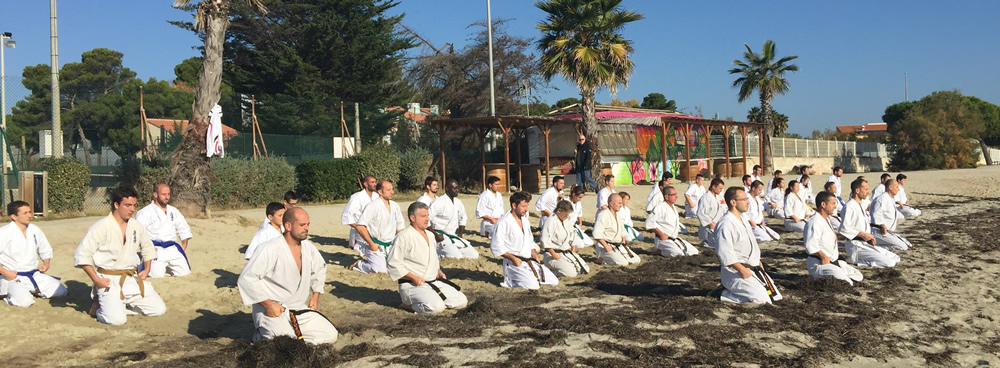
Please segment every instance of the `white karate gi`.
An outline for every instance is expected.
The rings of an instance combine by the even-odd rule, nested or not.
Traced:
[[[800,190],[798,193],[804,202],[808,205],[815,205],[815,197],[812,188],[809,186],[800,185]]]
[[[51,259],[53,254],[52,249],[45,236],[39,228],[33,224],[28,224],[23,234],[18,225],[13,221],[0,228],[0,264],[6,269],[19,273],[12,281],[0,276],[0,295],[7,295],[6,303],[13,306],[26,307],[34,305],[34,297],[49,298],[65,296],[68,290],[54,277],[38,271],[38,264],[40,260]]]
[[[598,213],[593,230],[593,236],[595,240],[595,252],[597,257],[606,265],[625,266],[631,264],[637,264],[641,261],[638,255],[627,245],[623,243],[625,236],[624,222],[621,210],[616,213],[609,208]],[[605,240],[612,249],[609,253],[597,240]]]
[[[673,206],[661,201],[647,218],[645,224],[645,228],[650,231],[657,229],[668,236],[667,240],[661,239],[658,235],[654,235],[654,243],[662,256],[669,257],[700,254],[698,249],[685,240],[678,237],[680,229],[679,215]]]
[[[559,198],[559,192],[553,187],[548,187],[539,197],[535,204],[535,208],[539,213],[540,218],[539,221],[539,228],[544,228],[548,216],[541,215],[543,210],[547,210],[550,214],[554,214]]]
[[[900,257],[879,244],[877,240],[875,246],[857,238],[859,232],[872,233],[869,214],[862,204],[855,199],[851,199],[847,204],[842,215],[842,222],[838,232],[847,239],[843,242],[846,254],[846,261],[860,266],[879,267],[893,267],[900,261]]]
[[[630,208],[623,206],[620,211],[621,212],[620,216],[622,219],[623,224],[625,228],[626,239],[628,242],[637,241],[635,240],[644,241],[644,235],[637,230],[634,225],[631,215]]]
[[[577,248],[594,245],[593,239],[585,233],[579,225],[578,219],[583,217],[582,201],[572,203],[573,207],[573,210],[567,220],[567,221],[571,223],[575,229],[574,244]]]
[[[453,199],[446,195],[437,198],[430,206],[430,224],[432,229],[443,233],[444,239],[436,244],[438,257],[463,258],[475,259],[479,257],[479,252],[471,246],[468,240],[458,236],[458,229],[467,225],[467,215],[463,202],[457,197]]]
[[[495,193],[487,189],[479,196],[475,213],[476,219],[482,219],[480,225],[480,235],[486,237],[492,237],[495,224],[481,218],[485,216],[494,218],[498,218],[505,213],[502,195],[499,191]]]
[[[914,208],[909,205],[907,196],[903,187],[899,186],[897,194],[894,196],[894,200],[899,203],[903,203],[903,206],[897,206],[897,208],[904,217],[916,217],[921,215],[923,213],[918,209]]]
[[[881,183],[878,185],[873,189],[872,188],[871,194],[869,197],[870,200],[874,200],[874,199],[879,197],[882,193],[885,193],[886,189],[884,183]]]
[[[166,306],[149,281],[139,279],[138,274],[130,276],[110,275],[101,271],[135,271],[141,260],[152,260],[156,254],[152,241],[144,227],[134,219],[128,220],[124,234],[112,213],[90,227],[74,254],[74,266],[92,266],[99,277],[110,279],[110,286],[105,289],[97,289],[93,292],[98,301],[97,320],[102,323],[117,325],[126,323],[128,315],[137,313],[147,316],[159,316],[166,312]]]
[[[895,233],[896,226],[903,216],[896,208],[895,200],[887,192],[883,192],[879,197],[875,198],[872,204],[871,218],[872,232],[876,239],[876,244],[887,248],[891,250],[907,250],[913,247],[909,241]],[[883,234],[879,225],[886,225],[887,234]]]
[[[272,226],[268,222],[266,226],[257,231],[250,242],[246,251],[245,252],[245,259],[249,260],[259,245],[265,242],[282,236],[282,232]]]
[[[616,191],[610,188],[606,187],[600,190],[597,194],[597,201],[595,213],[595,221],[596,223],[596,218],[602,207],[608,206],[608,200],[611,194],[616,193]]]
[[[831,175],[826,181],[827,182],[835,182],[836,184],[837,192],[832,194],[834,194],[839,197],[843,188],[841,184],[841,179],[835,175]]]
[[[760,181],[760,177],[752,174],[750,174],[751,183],[753,183],[755,181]]]
[[[181,242],[193,236],[184,216],[174,207],[168,204],[165,211],[154,202],[137,211],[134,216],[146,229],[154,243],[154,248],[156,252],[156,256],[151,263],[149,277],[156,278],[164,277],[168,274],[172,276],[184,276],[191,273],[189,259],[181,249]],[[166,246],[156,246],[157,243]]]
[[[433,202],[433,201],[440,197],[441,196],[435,196],[435,198],[431,198],[426,192],[416,200],[416,202],[420,202],[425,204],[429,207]]]
[[[698,236],[703,242],[703,246],[715,248],[715,240],[714,231],[710,226],[711,223],[717,223],[727,212],[726,206],[722,205],[719,197],[711,192],[707,192],[700,200],[697,207],[697,214],[700,225]]]
[[[537,249],[531,233],[530,225],[523,217],[520,227],[511,211],[506,212],[497,222],[491,242],[490,248],[493,255],[498,258],[507,253],[521,259],[521,267],[515,267],[513,262],[503,257],[502,263],[504,279],[500,286],[508,288],[516,288],[539,289],[541,284],[550,285],[558,285],[558,278],[549,268],[533,259],[531,253],[532,249]]]
[[[365,226],[371,240],[379,245],[376,251],[367,246],[363,250],[364,258],[357,263],[354,270],[364,273],[387,273],[386,256],[388,248],[398,232],[404,229],[405,223],[398,204],[394,201],[389,200],[389,209],[381,199],[371,202],[366,206],[357,222],[357,226]]]
[[[362,189],[361,191],[352,194],[342,214],[341,221],[342,225],[348,226],[353,224],[357,224],[365,207],[371,202],[380,198],[376,191],[369,194],[366,190]],[[361,237],[354,227],[351,227],[349,234],[349,246],[365,255],[364,249],[369,246]]]
[[[438,257],[438,252],[434,250],[434,233],[424,229],[424,237],[416,228],[409,226],[397,235],[388,254],[388,274],[395,281],[399,281],[398,291],[403,304],[410,305],[413,311],[418,314],[431,314],[438,313],[446,309],[457,309],[464,308],[468,302],[467,297],[459,290],[447,283],[436,279],[440,268]],[[416,287],[412,282],[406,282],[404,278],[409,272],[420,277],[426,282]],[[435,203],[448,197],[442,196],[436,199]]]
[[[338,331],[328,319],[317,311],[309,309],[307,302],[314,292],[322,294],[326,277],[326,263],[311,241],[305,240],[301,242],[301,272],[288,243],[284,236],[262,243],[242,271],[238,279],[238,286],[242,301],[246,305],[252,305],[252,317],[255,329],[252,340],[272,339],[279,336],[297,337],[290,314],[295,314],[301,336],[306,343],[315,344],[334,343],[338,337]],[[283,306],[285,310],[277,317],[269,317],[266,313],[266,309],[259,303],[270,300]]]
[[[652,189],[647,197],[647,203],[645,209],[646,213],[651,213],[656,206],[664,201],[662,191],[658,184],[654,184]]]
[[[756,223],[758,226],[752,227],[753,235],[758,242],[765,241],[780,240],[778,233],[766,225],[766,219],[764,215],[764,210],[765,204],[757,197],[750,195],[749,198],[749,207],[747,212],[745,212],[741,215],[744,220],[750,220]]]
[[[786,231],[791,232],[803,232],[807,220],[806,216],[811,214],[812,212],[796,193],[790,193],[785,197],[784,204],[784,208],[785,216],[784,223]],[[792,216],[796,216],[799,220],[799,222],[795,222],[792,218]]]
[[[546,250],[543,254],[543,263],[559,277],[574,277],[582,273],[583,274],[589,273],[590,269],[585,260],[578,254],[571,251],[576,237],[574,223],[570,222],[568,217],[565,221],[559,220],[558,216],[549,216],[546,224],[542,227],[540,239],[542,248]],[[554,259],[546,249],[554,249],[560,256],[559,260]]]
[[[692,183],[689,186],[684,194],[685,196],[685,218],[697,218],[697,208],[699,203],[701,199],[707,192],[705,188]],[[691,201],[687,201],[687,197],[691,197]],[[693,208],[691,205],[693,202],[695,205]]]
[[[784,195],[781,188],[772,188],[767,192],[763,198],[764,208],[767,214],[772,217],[783,220],[785,218],[784,205]],[[774,202],[774,206],[770,205]]]
[[[722,284],[725,289],[720,299],[725,302],[740,303],[752,302],[769,304],[782,298],[774,283],[766,273],[754,271],[752,277],[745,279],[732,265],[739,263],[752,268],[760,267],[760,249],[753,235],[749,223],[728,211],[718,223],[715,233],[717,248],[717,253],[720,260],[720,275]],[[769,295],[767,284],[774,285],[774,295]]]
[[[818,214],[807,221],[804,230],[804,241],[807,257],[806,264],[809,274],[814,278],[832,277],[847,282],[852,285],[863,280],[862,273],[842,260],[838,261],[839,255],[837,237],[835,230],[823,216]],[[816,253],[821,251],[830,258],[830,263],[823,265]]]

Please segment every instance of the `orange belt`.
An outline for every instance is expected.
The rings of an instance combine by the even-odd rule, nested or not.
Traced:
[[[97,268],[97,272],[101,274],[115,276],[120,276],[119,282],[120,290],[120,296],[122,300],[125,300],[124,293],[124,284],[127,277],[135,276],[137,274],[135,269],[117,270],[108,270],[100,268]],[[142,280],[138,280],[138,284],[140,291],[140,295],[144,298],[144,284]]]

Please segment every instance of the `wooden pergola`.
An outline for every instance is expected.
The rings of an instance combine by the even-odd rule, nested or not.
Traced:
[[[427,121],[439,132],[440,148],[440,167],[442,175],[442,182],[446,181],[445,134],[448,129],[461,128],[477,129],[481,155],[482,183],[486,183],[485,138],[487,133],[493,129],[498,129],[504,133],[505,160],[504,164],[506,191],[511,192],[510,157],[510,141],[512,133],[516,138],[522,137],[529,127],[537,127],[544,137],[545,153],[544,160],[546,188],[551,184],[550,176],[549,137],[552,125],[574,125],[579,132],[583,123],[579,120],[545,117],[521,116],[496,116],[492,117],[463,118],[453,119],[432,119]],[[517,160],[515,164],[518,169],[518,182],[521,187],[522,169],[520,139],[516,139]]]
[[[744,174],[746,174],[747,166],[747,137],[750,131],[756,131],[759,137],[763,135],[764,124],[760,123],[743,122],[676,116],[664,116],[660,118],[661,125],[661,147],[666,147],[666,137],[668,129],[673,126],[680,127],[685,135],[685,157],[687,168],[691,168],[690,146],[687,141],[690,136],[692,126],[704,126],[706,130],[706,135],[710,138],[713,130],[722,129],[725,141],[724,155],[727,166],[731,167],[729,145],[729,138],[734,128],[739,130],[742,140],[742,155],[744,166]],[[763,163],[763,140],[758,138],[759,148],[759,162]],[[706,156],[711,158],[711,140],[707,138]],[[661,150],[663,162],[667,162],[666,149]],[[712,173],[712,165],[708,165],[709,177]]]

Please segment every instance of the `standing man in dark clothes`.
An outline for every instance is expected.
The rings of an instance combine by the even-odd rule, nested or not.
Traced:
[[[585,183],[589,183],[594,190],[597,191],[598,187],[597,183],[591,178],[592,160],[592,149],[590,145],[586,140],[585,135],[580,135],[576,149],[576,156],[574,161],[577,178],[577,184],[585,188]]]

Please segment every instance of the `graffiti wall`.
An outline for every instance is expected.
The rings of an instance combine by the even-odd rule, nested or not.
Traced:
[[[692,127],[690,136],[685,137],[683,129],[676,127],[667,130],[666,143],[665,148],[661,141],[662,131],[658,126],[635,125],[636,146],[639,154],[635,156],[623,156],[607,157],[607,161],[611,162],[612,172],[615,176],[615,185],[628,185],[656,181],[661,177],[663,172],[668,171],[677,176],[680,162],[684,160],[685,154],[685,146],[689,147],[692,164],[696,162],[701,170],[707,170],[708,166],[707,153],[707,137],[705,129],[700,126]],[[666,149],[666,161],[663,160],[663,153]]]

